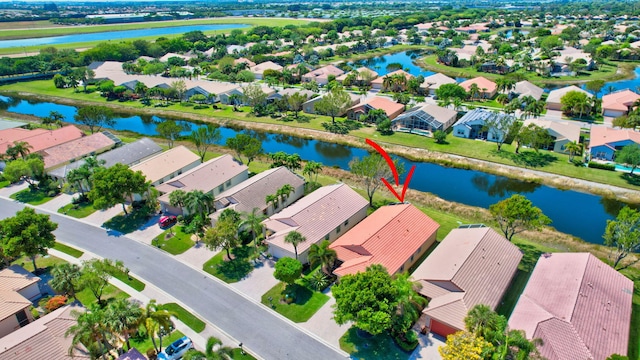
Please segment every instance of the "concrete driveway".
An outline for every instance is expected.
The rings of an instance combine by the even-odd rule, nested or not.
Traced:
[[[352,326],[351,322],[343,325],[338,325],[333,318],[333,305],[335,304],[335,300],[332,295],[330,289],[325,290],[326,295],[330,296],[329,301],[321,308],[306,322],[301,324],[301,326],[307,329],[332,345],[340,348],[339,340],[347,331]]]
[[[263,294],[275,286],[279,281],[273,277],[275,261],[268,259],[263,259],[256,264],[252,272],[244,279],[238,282],[231,284],[230,286],[256,301],[260,302]]]
[[[445,345],[446,340],[440,336],[430,333],[426,335],[419,334],[419,345],[413,352],[409,358],[409,360],[425,359],[426,360],[435,360],[442,359],[438,351],[438,348]]]

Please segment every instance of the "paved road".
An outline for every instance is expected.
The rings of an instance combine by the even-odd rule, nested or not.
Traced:
[[[344,359],[345,355],[275,315],[262,306],[251,301],[231,290],[226,286],[208,277],[159,250],[124,237],[108,235],[105,230],[51,213],[51,220],[58,223],[59,227],[55,234],[59,240],[72,244],[106,258],[122,260],[131,271],[179,300],[265,359]],[[14,215],[24,205],[0,198],[0,219]]]

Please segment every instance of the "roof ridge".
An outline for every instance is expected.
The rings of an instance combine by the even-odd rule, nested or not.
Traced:
[[[278,214],[282,214],[282,212],[272,215],[275,216],[273,220],[279,221],[283,219],[291,219],[295,216],[299,214],[318,202],[328,196],[334,192],[338,189],[342,188],[342,186],[348,186],[344,183],[337,183],[339,184],[334,184],[321,187],[321,188],[316,190],[316,191],[320,190],[324,188],[331,188],[326,194],[321,197],[316,198],[315,200],[304,207],[286,217],[281,218],[277,217]],[[315,191],[307,195],[300,200],[302,200],[315,193]]]

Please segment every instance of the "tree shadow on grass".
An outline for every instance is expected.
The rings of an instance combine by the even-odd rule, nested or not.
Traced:
[[[625,173],[620,176],[630,185],[640,186],[640,176],[633,174]]]
[[[148,224],[149,218],[147,213],[142,211],[135,211],[126,215],[122,214],[114,217],[104,223],[103,226],[108,229],[112,230],[117,231],[123,234],[127,234],[132,232],[144,226]]]
[[[217,272],[225,278],[230,280],[226,282],[236,282],[246,277],[254,268],[253,264],[250,261],[250,257],[253,253],[254,249],[247,246],[234,248],[232,251],[234,258],[228,261],[223,261],[217,265]]]
[[[518,154],[502,151],[493,150],[491,154],[499,157],[509,159],[517,165],[527,167],[537,168],[546,166],[553,162],[557,161],[559,159],[557,157],[549,153],[538,152],[532,151],[522,151]]]
[[[294,284],[290,285],[287,285],[281,293],[283,299],[288,294],[293,296],[295,300],[294,303],[298,305],[305,305],[311,298],[313,294],[311,290],[306,287],[302,286],[298,284]]]
[[[530,245],[522,244],[518,244],[518,248],[522,251],[523,255],[520,265],[520,269],[526,272],[531,272],[535,266],[539,258],[543,253],[538,249]]]

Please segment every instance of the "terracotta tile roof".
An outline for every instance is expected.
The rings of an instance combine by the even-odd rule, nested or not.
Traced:
[[[430,299],[430,304],[422,311],[427,315],[460,330],[464,329],[464,318],[469,310],[478,304],[484,304],[493,309],[499,304],[515,273],[522,256],[520,250],[501,235],[489,227],[461,228],[452,230],[447,236],[413,273],[412,277],[424,285],[419,293]]]
[[[619,91],[609,94],[602,96],[602,107],[604,110],[611,109],[611,110],[628,111],[629,109],[636,101],[640,99],[640,95],[632,91],[627,89],[628,90]]]
[[[102,133],[94,133],[94,134],[51,147],[41,151],[44,161],[45,169],[50,169],[75,159],[87,156],[93,153],[103,152],[109,148],[114,147],[116,143],[109,137]]]
[[[468,92],[470,89],[472,84],[477,84],[480,91],[484,91],[481,89],[486,89],[486,92],[491,93],[496,91],[497,87],[495,83],[483,77],[478,77],[471,79],[467,80],[459,84],[462,87]]]
[[[628,129],[616,129],[607,127],[603,125],[593,125],[591,129],[590,136],[590,142],[589,144],[590,148],[622,141],[626,140],[630,140],[640,145],[640,132]]]
[[[84,136],[81,130],[72,125],[71,125],[52,130],[38,129],[34,130],[14,129],[9,129],[0,131],[0,154],[5,153],[7,148],[12,145],[16,141],[25,141],[32,147],[31,152],[34,153]]]
[[[427,242],[438,230],[439,224],[411,204],[398,204],[381,207],[347,232],[331,244],[330,248],[336,250],[338,257],[344,263],[333,272],[340,276],[347,274],[352,274],[365,270],[370,264],[382,264],[391,275],[406,269],[400,269],[419,249],[430,246]]]
[[[261,211],[267,208],[268,204],[265,201],[266,196],[270,194],[275,194],[283,185],[288,184],[297,189],[304,186],[305,180],[285,167],[280,167],[264,171],[223,192],[216,197],[216,202],[221,204],[224,203],[234,204],[234,211],[251,213],[254,208],[258,208]]]
[[[211,191],[231,179],[243,173],[247,173],[248,167],[235,161],[231,155],[226,154],[201,164],[170,180],[157,186],[156,189],[163,193],[159,200],[168,202],[169,193],[179,189],[188,192],[192,190],[200,190],[206,193]]]
[[[408,73],[403,70],[397,70],[395,71],[387,74],[381,77],[375,78],[377,79],[372,80],[371,84],[383,84],[384,80],[384,78],[389,77],[396,75],[402,75],[408,80],[414,77],[414,76]]]
[[[17,292],[26,288],[31,285],[40,281],[40,278],[18,265],[12,265],[7,268],[0,271],[0,291],[13,291]]]
[[[146,177],[147,181],[155,182],[170,174],[175,172],[195,162],[199,162],[200,160],[199,156],[195,154],[185,147],[180,145],[155,156],[143,162],[131,167],[131,170],[136,171],[141,171]]]
[[[561,359],[605,359],[613,353],[627,355],[634,286],[632,281],[589,253],[554,253],[541,256],[509,320],[510,328],[524,330],[528,338],[541,338],[544,343],[539,347],[541,354],[550,360]],[[567,354],[579,354],[568,357]]]
[[[375,109],[380,109],[384,110],[386,115],[389,117],[396,117],[393,115],[400,111],[404,111],[404,105],[393,101],[389,99],[384,97],[377,96],[372,98],[371,98],[366,101],[351,108],[352,109],[359,108],[363,106],[367,105]]]
[[[340,225],[357,213],[368,206],[368,201],[361,196],[347,185],[342,183],[321,187],[263,222],[267,228],[275,233],[268,237],[267,241],[281,248],[288,249],[293,253],[293,246],[284,242],[285,235],[294,230],[302,234],[308,240],[298,245],[298,254],[307,250],[311,245],[320,241],[328,234],[333,231]]]
[[[547,99],[547,103],[554,103],[561,104],[561,98],[567,93],[571,91],[576,91],[581,92],[587,94],[588,97],[592,98],[593,96],[592,94],[574,85],[569,86],[558,89],[553,90],[549,92]]]
[[[65,332],[72,326],[76,324],[76,320],[71,313],[73,310],[80,311],[84,308],[77,306],[65,306],[7,335],[1,339],[2,345],[0,345],[0,360],[44,360],[42,359],[52,360],[90,359],[90,357],[85,348],[76,348],[73,352],[73,356],[69,356],[68,350],[71,345],[72,337],[65,337]]]
[[[30,300],[27,299],[21,295],[17,292],[12,290],[0,290],[0,321],[12,316],[17,312],[24,309],[28,308],[32,304]]]

